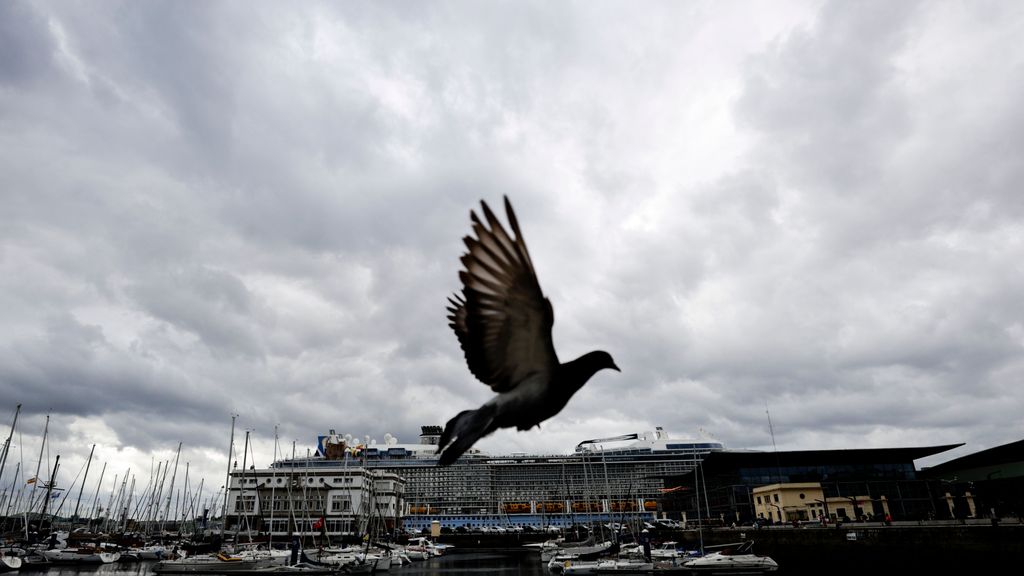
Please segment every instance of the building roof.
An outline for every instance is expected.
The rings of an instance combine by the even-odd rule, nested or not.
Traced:
[[[725,451],[709,453],[702,462],[705,468],[763,467],[839,464],[905,463],[947,451],[963,445],[963,443],[923,447],[872,448],[854,449],[784,451],[773,452]]]
[[[987,449],[948,461],[921,471],[922,476],[937,478],[955,473],[979,469],[1004,466],[1010,464],[1021,465],[1024,461],[1024,439],[1014,442]],[[1009,475],[1009,469],[1005,477]]]
[[[918,447],[877,448],[765,452],[757,451],[729,451],[711,452],[703,459],[701,466],[707,481],[711,483],[743,483],[753,481],[757,484],[766,484],[780,481],[773,473],[766,474],[773,480],[751,480],[750,475],[765,477],[765,470],[784,470],[782,481],[787,483],[816,481],[827,476],[832,480],[844,480],[862,475],[866,470],[880,467],[885,468],[895,465],[904,470],[915,470],[913,461],[959,447],[963,444]],[[683,484],[690,481],[684,479],[687,474],[665,477],[668,486]],[[892,475],[905,476],[906,472],[892,469]],[[791,473],[794,468],[798,470],[796,474]]]

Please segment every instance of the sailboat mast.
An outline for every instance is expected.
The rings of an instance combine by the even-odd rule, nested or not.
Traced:
[[[2,455],[0,455],[0,478],[2,478],[13,435],[22,404],[17,404],[16,410],[8,437],[4,444]]]
[[[21,462],[18,462],[16,468],[11,485],[11,493],[7,503],[5,514],[4,513],[5,518],[10,516],[15,499],[16,484],[21,467]],[[19,497],[21,493],[19,489]],[[15,512],[16,508],[14,508]],[[5,492],[6,494],[6,487]]]
[[[178,528],[179,535],[181,531],[181,526],[187,513],[186,508],[189,504],[191,499],[191,493],[189,481],[189,472],[190,462],[186,462],[186,467],[183,493],[184,492],[186,500],[183,504],[180,494],[176,505],[175,520],[179,521]]]
[[[157,493],[157,488],[160,483],[161,473],[163,462],[157,462],[157,464],[155,476],[151,476],[147,485],[143,492],[143,497],[146,503],[145,518],[147,527],[147,531],[152,521],[154,513],[153,510],[158,504],[156,503],[158,498]]]
[[[129,520],[134,520],[135,518],[129,514],[131,503],[134,497],[134,493],[136,485],[136,476],[132,474],[131,482],[129,488],[127,499],[124,509],[124,522],[122,532],[127,531]]]
[[[192,524],[192,532],[193,536],[197,532],[196,525],[196,518],[203,504],[202,500],[204,487],[205,477],[201,477],[200,485],[195,499],[196,507],[193,511],[192,516],[193,519]],[[206,511],[204,508],[203,512],[204,524],[205,529]]]
[[[60,455],[58,454],[55,459],[54,467],[47,485],[47,489],[44,500],[42,510],[42,518],[40,520],[40,528],[42,527],[42,523],[47,512],[50,498],[53,490],[56,484],[56,475],[58,471]]]
[[[115,477],[112,486],[111,494],[108,500],[108,504],[106,508],[106,516],[103,524],[105,531],[109,525],[110,514],[114,501],[114,495],[117,489],[119,475],[115,473]]]
[[[273,468],[271,483],[270,510],[268,533],[268,549],[272,549],[272,545],[274,526],[275,492],[276,484],[276,467]],[[274,426],[274,444],[272,462],[272,466],[277,462],[278,435],[278,425]],[[263,510],[261,509],[259,512],[262,517]]]
[[[84,489],[95,448],[95,444],[93,444],[90,453],[80,488],[74,511],[72,517],[72,522],[76,521],[78,517],[79,507],[81,501],[82,493]]]
[[[765,405],[770,434],[773,446],[773,452],[775,453],[776,465],[776,472],[777,474],[776,481],[780,483],[782,482],[781,468],[773,427],[767,400],[766,399]]]
[[[104,462],[99,479],[94,497],[94,501],[90,508],[89,515],[89,519],[92,520],[95,514],[98,501],[107,463]]]
[[[172,474],[171,484],[168,490],[167,498],[164,512],[160,527],[160,531],[163,531],[164,524],[167,520],[170,509],[171,502],[174,491],[176,477],[176,473],[179,461],[181,446],[182,448],[182,443],[180,441],[176,452],[174,468]]]
[[[222,511],[222,519],[223,523],[222,528],[222,535],[225,531],[227,522],[227,509],[230,480],[231,465],[233,453],[233,442],[235,426],[237,415],[232,414],[232,418],[231,431],[229,445],[229,452],[227,462],[226,478],[224,488],[224,499]]]
[[[32,479],[33,487],[30,493],[29,500],[29,509],[34,508],[34,497],[39,481],[39,473],[46,443],[48,431],[48,427],[50,416],[51,415],[47,414],[44,429],[43,437],[40,449],[40,453],[37,462],[37,466],[34,478]]]
[[[246,430],[246,434],[243,451],[243,460],[241,481],[238,504],[236,507],[236,512],[239,512],[238,508],[241,508],[241,511],[244,515],[249,542],[252,542],[251,528],[250,528],[248,512],[244,501],[245,489],[245,477],[247,468],[248,460],[247,461],[250,434],[250,430]],[[236,545],[238,540],[238,535],[241,525],[241,519],[235,534]]]

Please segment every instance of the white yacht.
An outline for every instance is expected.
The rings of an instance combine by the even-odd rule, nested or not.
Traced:
[[[752,550],[753,540],[739,544],[735,548],[729,547],[722,550],[711,552],[687,562],[684,566],[689,573],[729,574],[734,575],[745,574],[764,574],[778,571],[778,564],[768,556],[754,554]]]
[[[120,553],[116,552],[107,552],[97,548],[85,547],[80,548],[69,548],[46,550],[40,552],[46,559],[53,563],[88,564],[109,564],[120,560]]]

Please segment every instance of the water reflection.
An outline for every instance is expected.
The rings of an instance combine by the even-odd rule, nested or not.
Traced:
[[[472,553],[453,554],[393,569],[385,574],[400,576],[435,576],[457,574],[482,574],[532,576],[548,576],[546,566],[540,562],[536,554],[470,552]],[[133,563],[120,563],[91,567],[55,566],[40,571],[22,571],[21,574],[47,576],[76,576],[80,574],[92,576],[148,576],[153,574],[152,570],[153,562],[135,562]]]

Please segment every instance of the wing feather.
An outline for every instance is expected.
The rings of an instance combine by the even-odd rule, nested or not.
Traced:
[[[551,337],[553,314],[550,303],[543,295],[511,204],[505,197],[506,214],[514,236],[510,236],[488,205],[482,201],[483,220],[471,211],[472,229],[475,237],[467,236],[464,241],[468,251],[461,259],[463,269],[458,273],[463,285],[462,293],[449,298],[448,318],[464,352],[469,369],[478,379],[499,393],[513,389],[518,383],[533,374],[551,374],[558,363]]]

